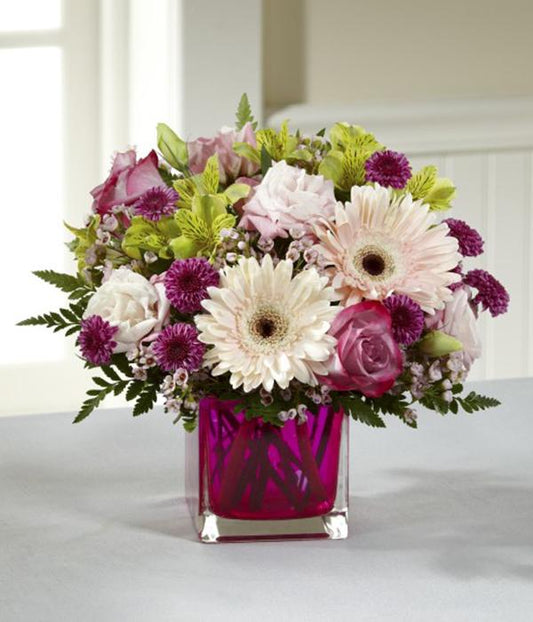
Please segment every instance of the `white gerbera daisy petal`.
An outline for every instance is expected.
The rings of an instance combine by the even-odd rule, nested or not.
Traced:
[[[241,386],[246,393],[261,385],[270,392],[275,384],[285,389],[295,377],[308,384],[316,384],[316,373],[323,373],[323,362],[329,358],[335,347],[336,340],[327,334],[333,318],[339,309],[331,304],[336,298],[333,288],[328,286],[327,278],[321,277],[315,269],[306,270],[293,278],[293,263],[289,260],[280,261],[275,268],[270,256],[266,254],[260,265],[255,258],[242,258],[236,266],[228,267],[221,271],[220,287],[208,289],[210,298],[203,301],[204,313],[195,317],[199,333],[199,340],[212,347],[206,352],[205,363],[212,367],[213,376],[229,372],[231,386],[235,389]]]
[[[441,309],[452,296],[449,286],[459,280],[461,276],[452,271],[460,261],[457,240],[448,235],[449,230],[446,224],[438,224],[434,213],[429,211],[429,207],[407,195],[399,200],[394,198],[390,190],[377,185],[351,188],[351,201],[344,204],[337,204],[334,222],[323,222],[314,229],[320,241],[314,248],[321,254],[327,266],[332,285],[346,306],[359,302],[364,299],[381,300],[394,293],[407,295],[417,302],[427,313],[433,313],[435,309]]]

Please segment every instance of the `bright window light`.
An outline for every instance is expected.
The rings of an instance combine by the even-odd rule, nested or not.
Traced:
[[[16,321],[56,308],[64,302],[63,294],[32,276],[31,271],[48,267],[61,270],[64,260],[64,235],[61,225],[64,210],[63,201],[62,63],[61,50],[56,47],[0,49],[0,82],[2,89],[0,124],[1,147],[0,154],[2,221],[2,242],[0,246],[0,264],[2,268],[2,303],[0,307],[0,324],[3,328],[3,345],[0,351],[0,364],[11,364],[58,360],[62,357],[63,339],[43,327],[15,327]]]
[[[43,30],[55,29],[61,27],[61,0],[0,0],[0,32]]]

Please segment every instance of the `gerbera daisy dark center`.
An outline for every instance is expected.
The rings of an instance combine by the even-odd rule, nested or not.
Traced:
[[[391,255],[381,248],[374,245],[369,245],[359,250],[355,255],[353,261],[354,267],[366,277],[370,277],[375,280],[382,280],[390,276],[394,271],[395,266]]]
[[[249,322],[249,332],[253,339],[258,345],[266,343],[271,344],[280,342],[286,335],[288,331],[288,321],[279,312],[271,308],[261,309],[254,313]]]
[[[371,253],[363,258],[362,263],[364,270],[373,276],[377,276],[382,274],[385,268],[385,262],[383,258],[379,255]]]

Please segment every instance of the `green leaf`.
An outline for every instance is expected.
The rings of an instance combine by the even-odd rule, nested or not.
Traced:
[[[134,399],[141,393],[145,386],[145,381],[132,380],[129,385],[126,394],[126,401],[130,401]]]
[[[236,124],[235,126],[237,130],[241,130],[247,123],[251,123],[254,130],[256,129],[257,123],[254,118],[252,113],[251,108],[247,94],[243,93],[240,99],[237,110],[236,115]]]
[[[384,428],[385,424],[383,420],[372,406],[370,402],[365,401],[362,397],[354,393],[338,393],[332,398],[335,408],[342,407],[345,412],[350,414],[353,419],[374,427]]]
[[[466,397],[462,398],[458,397],[457,401],[464,410],[469,413],[475,412],[477,411],[499,406],[502,403],[497,399],[481,395],[473,391],[471,391]]]
[[[186,142],[179,138],[176,133],[163,123],[157,124],[157,145],[164,159],[174,168],[184,172],[188,170],[188,152]]]
[[[61,290],[65,292],[72,292],[81,288],[87,289],[87,284],[79,278],[68,274],[56,272],[52,270],[38,270],[33,272],[34,275],[46,282],[53,285]]]
[[[153,407],[156,401],[157,397],[157,386],[153,384],[148,384],[150,385],[146,385],[142,392],[140,393],[136,403],[133,410],[133,416],[138,416],[145,413],[149,412]]]
[[[101,369],[106,376],[111,380],[115,381],[119,381],[121,379],[120,378],[116,372],[112,369],[112,367],[105,365],[107,366],[102,366]]]
[[[73,421],[73,423],[79,423],[91,414],[101,403],[105,398],[112,390],[112,385],[107,386],[109,387],[104,388],[100,391],[94,390],[88,391],[88,395],[93,396],[84,401],[77,415]]]
[[[260,155],[261,163],[261,172],[263,176],[265,175],[268,170],[272,165],[272,158],[266,149],[265,145],[262,145],[261,150],[261,157]]]
[[[85,307],[79,304],[71,304],[68,309],[64,308],[60,309],[60,313],[54,311],[20,321],[17,326],[31,326],[42,325],[52,329],[55,333],[61,330],[67,330],[68,335],[80,330],[81,317]]]
[[[112,355],[111,362],[115,367],[127,377],[131,377],[132,373],[131,367],[129,361],[124,353],[120,353]]]
[[[110,386],[110,383],[106,380],[102,378],[98,377],[93,377],[92,379],[94,383],[102,387],[104,387],[106,388]]]

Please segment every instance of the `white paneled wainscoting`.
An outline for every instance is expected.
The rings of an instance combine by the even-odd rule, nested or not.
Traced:
[[[268,123],[277,126],[284,119],[289,118],[291,127],[299,127],[304,133],[313,133],[338,121],[356,123],[375,133],[389,148],[407,152],[414,171],[428,163],[437,164],[441,176],[451,177],[458,189],[454,207],[447,215],[463,219],[480,231],[485,240],[486,253],[466,264],[486,269],[503,282],[510,292],[511,304],[508,314],[493,319],[485,312],[480,320],[484,350],[483,358],[476,362],[471,374],[471,379],[486,379],[533,376],[533,100],[528,98],[488,101],[435,102],[424,104],[392,104],[378,106],[323,108],[305,105],[289,107],[270,116]]]

